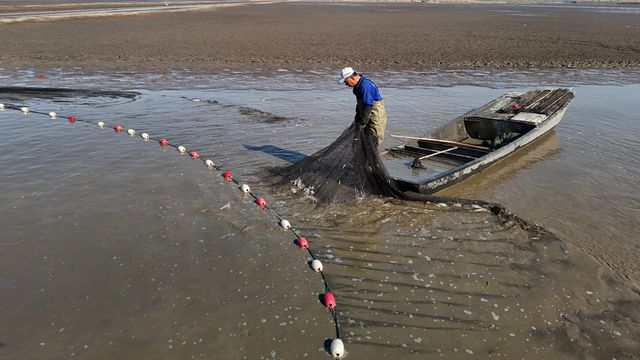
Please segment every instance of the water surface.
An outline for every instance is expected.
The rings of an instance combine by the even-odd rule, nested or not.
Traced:
[[[556,130],[503,163],[449,190],[445,194],[501,202],[510,210],[553,231],[559,238],[540,238],[481,209],[372,199],[355,204],[320,208],[294,195],[274,193],[261,179],[268,169],[316,151],[334,140],[351,120],[354,102],[350,91],[334,85],[333,78],[320,70],[310,81],[292,82],[290,73],[227,82],[201,75],[196,89],[184,86],[189,80],[179,79],[160,90],[152,79],[113,76],[107,87],[86,77],[66,77],[66,86],[138,90],[136,99],[111,97],[17,98],[2,94],[2,102],[21,103],[37,110],[77,115],[79,119],[117,124],[185,145],[231,170],[306,236],[325,264],[326,274],[336,293],[343,337],[352,358],[527,358],[536,359],[631,358],[639,353],[640,319],[638,285],[638,164],[638,85],[612,85],[614,78],[602,80],[605,85],[573,83],[559,76],[557,85],[574,85],[576,97]],[[308,255],[292,246],[291,234],[280,229],[275,219],[202,163],[177,154],[175,150],[87,124],[8,110],[0,113],[1,169],[0,218],[0,275],[1,311],[0,352],[6,359],[95,358],[325,358],[323,342],[335,336],[332,319],[317,299],[323,289],[320,277],[307,267]],[[538,84],[535,77],[514,84],[464,85],[472,75],[458,76],[446,86],[431,86],[429,78],[411,77],[410,86],[394,83],[395,75],[379,75],[390,118],[387,134],[423,134],[476,106],[511,90],[525,90]],[[55,86],[51,79],[23,76],[13,84]],[[386,147],[401,143],[388,137]]]

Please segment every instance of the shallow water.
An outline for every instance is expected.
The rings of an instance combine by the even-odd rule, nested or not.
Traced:
[[[12,1],[0,1],[0,23],[11,23],[27,21],[38,21],[67,20],[77,18],[108,16],[135,15],[154,13],[209,9],[220,6],[234,6],[238,3],[214,1],[199,1],[195,2],[185,1],[172,1],[171,5],[161,2],[142,1],[128,4],[121,2],[105,2],[97,1],[89,2],[83,1],[76,4],[65,2],[61,3],[48,1],[36,2],[31,4],[19,3]],[[2,8],[3,4],[9,8]]]
[[[451,358],[638,358],[640,327],[638,280],[638,180],[640,157],[634,150],[637,146],[640,85],[611,85],[616,76],[605,77],[602,85],[573,83],[574,77],[556,77],[558,85],[575,84],[576,97],[556,130],[519,154],[450,190],[445,194],[501,202],[512,211],[553,231],[559,238],[539,238],[480,209],[370,199],[358,204],[320,208],[287,194],[275,194],[260,179],[270,167],[294,161],[329,144],[350,122],[354,99],[348,90],[333,86],[333,78],[320,71],[308,81],[292,82],[290,73],[226,80],[198,75],[195,87],[185,87],[189,80],[179,79],[159,89],[157,80],[113,75],[107,89],[147,88],[136,98],[86,97],[10,99],[1,93],[2,102],[28,104],[32,109],[77,115],[79,119],[119,124],[182,144],[232,171],[307,237],[325,264],[326,275],[337,296],[341,331],[351,358],[417,358],[432,356]],[[323,289],[320,278],[307,267],[307,255],[291,245],[291,234],[280,229],[275,219],[206,167],[157,144],[86,124],[8,110],[0,113],[1,169],[0,217],[0,275],[1,311],[0,354],[6,359],[91,358],[324,358],[323,341],[335,336],[332,319],[317,300]],[[428,80],[446,76],[411,77],[408,87],[393,82],[395,74],[380,74],[382,91],[390,114],[388,134],[423,134],[470,109],[510,90],[523,90],[538,84],[535,77],[511,76],[520,80],[510,86],[494,82],[490,87],[463,85],[471,75],[451,75],[449,86],[427,86]],[[105,87],[96,81],[109,75],[67,78],[65,86]],[[43,78],[23,75],[11,84],[55,86],[54,75]],[[387,146],[401,143],[388,137]]]

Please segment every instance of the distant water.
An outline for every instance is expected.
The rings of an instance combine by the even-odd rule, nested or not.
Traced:
[[[501,202],[512,211],[553,231],[560,240],[543,241],[476,208],[451,209],[434,204],[396,203],[374,198],[354,205],[318,208],[290,194],[276,194],[259,179],[272,167],[285,164],[331,143],[352,120],[353,94],[336,83],[334,74],[323,69],[309,73],[289,71],[208,75],[179,72],[165,74],[0,72],[1,82],[17,86],[74,87],[139,91],[137,98],[95,96],[37,97],[1,93],[0,102],[30,106],[34,110],[76,115],[80,119],[144,131],[198,151],[249,184],[308,238],[324,262],[327,276],[335,291],[347,348],[352,358],[551,358],[555,359],[630,358],[639,353],[640,322],[638,208],[640,110],[638,76],[632,72],[545,72],[519,73],[449,72],[417,73],[395,72],[370,74],[380,85],[389,113],[388,134],[420,135],[504,93],[546,85],[573,86],[576,96],[556,130],[506,161],[449,190],[445,194]],[[324,358],[323,342],[335,335],[331,318],[317,300],[323,290],[320,278],[307,267],[305,253],[292,246],[291,236],[218,174],[168,148],[88,124],[7,110],[0,112],[0,186],[0,283],[1,305],[0,356],[4,359],[44,358],[249,358]],[[387,138],[386,147],[402,143]]]
[[[221,0],[202,0],[198,1],[182,0],[173,1],[141,0],[133,2],[86,0],[61,1],[55,0],[29,0],[25,1],[5,0],[0,0],[0,23],[8,23],[22,21],[45,20],[55,20],[84,17],[128,15],[146,12],[167,12],[187,10],[205,9],[214,6],[235,6],[249,2]],[[531,13],[531,8],[543,8],[554,12],[567,10],[599,13],[604,14],[640,14],[640,6],[630,3],[582,2],[574,4],[559,4],[554,1],[537,1],[524,3],[518,2],[479,1],[472,4],[467,3],[443,2],[447,6],[494,6],[494,11],[509,16],[519,17],[540,16],[545,16],[544,12]],[[333,4],[352,7],[358,7],[358,3],[337,1]],[[378,2],[377,6],[392,5],[396,2]],[[422,6],[440,6],[440,4],[422,4]]]
[[[67,0],[63,1],[55,0],[24,0],[20,1],[12,0],[0,0],[0,5],[45,5],[68,4],[107,4],[122,5],[127,3],[125,2],[114,0],[115,1],[93,0]],[[170,3],[207,3],[222,2],[220,1],[214,1],[200,0],[196,1],[188,0],[171,0]],[[160,4],[165,1],[159,0],[136,0],[132,2],[139,3],[151,3]]]
[[[0,0],[0,23],[9,23],[25,21],[58,20],[76,18],[140,14],[151,12],[155,13],[202,9],[206,9],[216,6],[233,6],[240,3],[228,1],[174,1],[170,2],[145,0],[127,3],[114,1],[68,1],[64,2],[56,1],[31,1],[27,2],[5,1]]]

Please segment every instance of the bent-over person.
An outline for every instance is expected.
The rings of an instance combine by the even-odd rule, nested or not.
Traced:
[[[374,134],[378,146],[384,141],[384,133],[387,121],[387,117],[383,99],[376,85],[370,80],[363,75],[356,73],[352,67],[347,67],[342,69],[340,83],[344,83],[347,86],[353,88],[353,93],[356,97],[357,101],[355,120],[356,124],[362,129],[366,129]]]

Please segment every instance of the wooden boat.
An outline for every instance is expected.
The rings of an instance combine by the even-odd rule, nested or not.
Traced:
[[[570,89],[554,88],[546,88],[522,93],[509,93],[463,115],[425,136],[419,137],[391,135],[391,136],[412,140],[404,145],[388,149],[388,156],[383,160],[390,174],[402,191],[413,191],[426,194],[432,194],[467,178],[506,158],[515,152],[520,150],[552,129],[559,123],[574,95]]]

